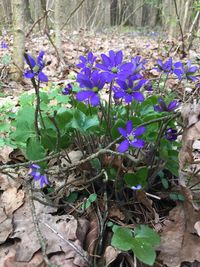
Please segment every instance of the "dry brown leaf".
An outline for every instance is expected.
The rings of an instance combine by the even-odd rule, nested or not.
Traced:
[[[108,218],[117,219],[121,221],[123,221],[125,219],[125,215],[124,214],[117,205],[114,204],[114,205],[110,207],[108,215]]]
[[[153,201],[147,197],[147,196],[144,190],[139,190],[137,191],[136,192],[136,196],[138,201],[144,205],[151,214],[151,215],[154,219],[156,222],[156,224],[159,220],[159,216],[156,212],[154,208],[152,207]]]
[[[4,163],[4,164],[8,162],[10,158],[9,157],[10,154],[13,150],[14,149],[8,146],[4,146],[4,147],[0,149],[0,162]]]
[[[187,202],[186,206],[180,205],[171,210],[169,216],[169,220],[165,222],[165,225],[161,234],[161,244],[158,249],[161,251],[159,255],[159,259],[163,261],[163,263],[170,267],[180,267],[181,263],[185,261],[190,262],[194,262],[195,260],[200,261],[200,238],[194,234],[195,230],[194,226],[196,221],[197,221],[200,214],[195,211],[190,203]]]
[[[11,187],[4,191],[1,197],[1,204],[4,208],[7,215],[9,216],[17,209],[23,204],[24,200],[24,191],[22,190],[17,191],[17,188],[13,187]]]
[[[41,253],[40,252],[36,252],[30,262],[16,262],[16,256],[15,258],[16,252],[15,247],[17,246],[15,245],[10,246],[6,245],[1,245],[0,248],[0,267],[34,267],[39,266],[43,267],[45,266],[40,264],[43,262],[43,257]]]
[[[17,178],[18,176],[17,172],[16,174],[11,174],[15,177],[12,177],[15,179],[10,178],[9,175],[7,175],[0,173],[0,190],[3,190],[4,191],[11,187],[14,187],[19,188],[21,184],[19,182]]]
[[[189,103],[182,107],[181,113],[185,127],[183,130],[182,141],[182,147],[179,154],[179,160],[180,170],[184,169],[184,168],[187,163],[192,163],[193,161],[192,148],[194,141],[200,138],[200,123],[199,119],[200,111],[200,103],[192,103],[194,104]]]
[[[75,151],[72,151],[68,153],[68,155],[71,161],[71,163],[73,163],[77,162],[81,160],[83,156],[83,153],[79,150]],[[61,161],[61,167],[66,167],[70,165],[70,163],[64,158],[62,158]]]
[[[111,246],[108,246],[105,251],[104,255],[105,267],[108,267],[117,257],[121,252],[121,251]]]
[[[3,244],[11,233],[12,233],[13,229],[12,223],[12,219],[10,218],[6,218],[5,220],[0,223],[0,244]]]
[[[40,229],[42,234],[46,241],[47,245],[46,253],[49,254],[56,253],[60,254],[61,252],[65,253],[65,259],[73,259],[73,263],[76,262],[77,266],[84,267],[82,266],[87,266],[83,257],[81,257],[77,251],[70,246],[67,242],[63,241],[59,236],[50,229],[51,228],[63,237],[64,239],[69,240],[74,244],[78,251],[82,253],[87,256],[85,252],[82,248],[82,241],[78,240],[76,233],[78,225],[80,226],[74,217],[69,215],[55,216],[51,215],[52,212],[55,212],[55,208],[45,206],[40,203],[35,201],[35,205],[37,217],[39,224]],[[27,200],[24,205],[15,212],[13,217],[14,231],[11,237],[14,238],[18,238],[22,241],[17,244],[16,249],[16,261],[22,261],[29,262],[36,251],[40,250],[40,246],[35,230],[34,225],[32,221],[32,217]],[[82,232],[88,230],[83,228]],[[82,233],[84,236],[87,233]]]
[[[195,229],[197,234],[198,234],[199,237],[200,235],[200,221],[197,221],[194,226]]]
[[[89,221],[89,230],[86,237],[85,246],[86,249],[89,254],[93,254],[96,243],[99,237],[100,228],[99,225],[99,221],[96,213],[93,207],[89,207],[87,210],[88,217]]]

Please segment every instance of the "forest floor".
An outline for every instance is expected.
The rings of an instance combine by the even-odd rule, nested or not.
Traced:
[[[50,192],[36,188],[34,198],[29,194],[33,193],[24,182],[22,177],[26,176],[27,168],[22,167],[0,172],[0,267],[45,267],[49,260],[53,263],[65,267],[80,267],[89,266],[88,255],[92,255],[95,260],[92,266],[118,267],[122,266],[133,267],[148,266],[135,259],[132,255],[113,248],[110,244],[112,232],[109,227],[99,227],[104,223],[104,198],[99,189],[98,201],[91,201],[91,206],[85,211],[80,209],[85,199],[84,191],[94,193],[94,183],[89,184],[82,180],[76,178],[76,171],[69,175],[65,191],[60,192],[65,199],[65,204],[60,204],[61,195],[51,200],[43,196]],[[193,193],[186,187],[182,188],[170,175],[169,179],[170,187],[166,189],[159,183],[155,190],[146,194],[143,190],[135,192],[133,197],[126,204],[122,201],[110,201],[105,221],[134,229],[135,224],[148,224],[156,230],[161,237],[161,244],[157,249],[157,259],[154,266],[183,267],[191,266],[195,267],[200,266],[200,219],[199,209],[192,202]],[[45,73],[49,79],[48,84],[42,84],[43,90],[48,91],[51,86],[56,84],[61,90],[69,83],[74,81],[74,77],[80,70],[75,66],[79,61],[79,55],[87,55],[91,50],[98,58],[102,52],[107,54],[110,49],[115,51],[122,50],[127,59],[137,55],[147,60],[146,69],[149,70],[148,77],[157,79],[159,74],[152,69],[158,59],[165,60],[171,56],[175,61],[182,58],[181,40],[167,38],[162,34],[153,32],[149,33],[133,32],[100,32],[96,33],[82,30],[63,34],[62,52],[59,63],[57,53],[46,36],[40,36],[33,34],[26,41],[26,48],[28,53],[37,55],[41,50],[45,50],[45,60],[48,64],[45,68]],[[9,112],[17,113],[19,105],[19,98],[25,93],[30,93],[34,91],[28,78],[18,82],[11,80],[12,63],[7,56],[8,63],[4,64],[0,60],[0,112],[7,104],[10,108]],[[0,166],[26,162],[26,158],[21,150],[4,145],[0,147]],[[187,53],[184,60],[188,59],[198,66],[200,61],[200,51],[198,46],[194,45]],[[0,59],[12,53],[12,37],[6,35],[0,38],[0,42],[8,43],[8,49],[0,48]],[[176,98],[182,101],[185,89],[177,86],[177,81],[169,78],[167,86],[172,90],[176,87]],[[68,152],[70,156],[72,163],[81,160],[82,156],[76,148],[72,148]],[[196,170],[195,182],[198,186],[195,192],[195,197],[199,199],[199,164],[195,164],[190,168]],[[170,193],[185,191],[186,201],[171,198]],[[54,184],[56,190],[64,185],[64,178],[55,177]],[[194,155],[198,160],[200,145],[196,139],[194,148]],[[189,81],[185,86],[188,96],[194,89]],[[102,236],[103,244],[99,245],[99,252],[95,246],[97,241]],[[58,167],[56,160],[50,160],[50,166]],[[46,253],[42,253],[41,244],[47,244]],[[37,241],[41,234],[43,241]],[[97,188],[102,187],[97,182]],[[195,113],[199,120],[199,114]],[[39,202],[38,198],[44,200]],[[49,207],[46,202],[50,203]]]

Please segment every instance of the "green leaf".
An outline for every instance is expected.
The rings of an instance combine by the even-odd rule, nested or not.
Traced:
[[[95,201],[96,201],[97,197],[97,195],[98,194],[94,193],[90,195],[88,199],[91,203]]]
[[[26,142],[28,138],[35,135],[34,118],[35,111],[34,108],[27,106],[26,106],[18,112],[16,119],[16,131],[10,136],[18,142],[22,142],[24,143]]]
[[[86,116],[84,113],[79,110],[75,109],[77,110],[73,110],[73,117],[71,121],[71,127],[85,133],[91,130],[95,127],[99,125],[99,120],[97,115],[90,116]]]
[[[78,196],[78,192],[71,192],[69,196],[65,198],[65,201],[70,202],[68,203],[73,203],[77,200]]]
[[[73,116],[71,110],[65,110],[64,112],[58,113],[55,117],[55,119],[57,123],[60,130],[60,131],[64,132],[65,130],[69,125]]]
[[[140,184],[143,187],[145,187],[147,182],[146,180],[147,180],[148,171],[147,167],[144,167],[138,170],[134,173],[126,173],[124,176],[125,181],[127,185],[131,187],[132,186],[136,186]]]
[[[141,239],[147,243],[151,244],[153,246],[159,245],[160,243],[160,236],[157,234],[158,233],[149,227],[145,225],[140,225],[137,227],[136,228],[134,232],[135,237],[137,240]]]
[[[145,240],[141,239],[136,239],[136,238],[131,241],[131,247],[133,251],[133,252],[138,259],[144,263],[149,265],[153,265],[155,261],[156,257],[156,254],[154,249],[151,244],[145,242]]]
[[[165,166],[166,168],[167,169],[174,175],[177,177],[178,177],[179,164],[178,163],[178,157],[177,160],[171,160],[169,159],[166,164]]]
[[[132,247],[132,243],[133,239],[132,232],[130,229],[126,228],[118,227],[120,228],[117,228],[113,235],[111,242],[111,245],[121,250],[126,251],[130,250]]]
[[[0,132],[8,132],[10,130],[10,126],[9,123],[3,122],[1,123],[0,121]]]
[[[181,194],[179,194],[177,195],[178,199],[178,200],[183,201],[185,201],[185,197]]]
[[[178,199],[178,194],[176,193],[170,193],[169,195],[170,199],[174,200],[172,201],[177,201]]]
[[[162,177],[161,181],[164,188],[167,189],[169,188],[169,184],[167,179],[163,178]]]
[[[93,158],[95,159],[90,160],[90,162],[93,168],[98,172],[102,171],[101,170],[101,163],[99,159],[97,158]]]
[[[114,139],[118,138],[121,134],[119,133],[118,128],[120,127],[125,128],[125,124],[124,120],[120,119],[118,119],[115,123],[111,130],[111,134]]]
[[[36,136],[32,137],[30,137],[27,141],[26,152],[27,158],[30,160],[35,160],[44,158],[46,155],[44,147],[42,146]]]

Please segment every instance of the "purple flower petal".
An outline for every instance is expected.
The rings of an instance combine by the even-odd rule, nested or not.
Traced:
[[[133,141],[132,140],[131,144],[133,147],[138,148],[143,148],[145,144],[145,142],[141,139],[137,139]]]
[[[42,68],[44,67],[43,57],[45,53],[46,52],[42,51],[39,53],[38,59],[37,57],[37,62],[39,67]]]
[[[38,79],[42,82],[48,82],[48,78],[41,70],[38,74]]]
[[[127,134],[130,134],[132,132],[133,126],[132,121],[128,121],[126,124],[126,130]]]
[[[191,73],[195,73],[198,69],[199,68],[195,66],[191,66],[193,67],[190,67],[188,71]]]
[[[118,148],[118,152],[123,153],[127,151],[129,147],[129,143],[128,140],[125,140],[121,142]]]
[[[154,105],[154,110],[157,112],[162,112],[163,111],[162,107],[158,105]]]
[[[127,134],[126,130],[122,129],[124,128],[119,127],[118,130],[121,135],[126,138],[127,136]]]
[[[132,95],[126,94],[124,98],[125,98],[125,102],[127,103],[131,103],[133,98]]]
[[[146,130],[144,126],[141,126],[137,128],[136,129],[134,132],[134,136],[136,137],[143,134],[145,131]]]
[[[144,101],[144,97],[142,93],[138,92],[133,92],[132,95],[135,100],[139,102],[143,102]]]
[[[108,71],[108,67],[102,64],[97,63],[96,65],[96,69],[97,68],[104,70],[104,71]]]
[[[124,90],[127,90],[127,86],[126,82],[125,82],[121,80],[117,80],[116,82],[120,87],[121,88]]]
[[[87,59],[83,56],[81,55],[79,58],[82,62],[83,63],[85,64],[87,61]]]
[[[100,104],[100,100],[98,94],[94,93],[94,94],[92,97],[91,95],[90,102],[92,106],[96,106]]]
[[[83,101],[90,98],[95,93],[92,91],[88,90],[86,91],[81,91],[77,93],[76,98],[78,101]]]
[[[101,54],[102,62],[103,60],[103,66],[104,64],[107,68],[110,64],[110,58],[104,54]],[[99,65],[100,65],[100,64],[99,63]]]
[[[122,98],[126,95],[125,94],[123,91],[119,91],[114,93],[114,98],[117,99]]]
[[[115,58],[115,64],[116,66],[122,63],[123,58],[123,54],[121,50],[117,52]]]
[[[176,62],[175,64],[174,62],[174,67],[179,68],[183,68],[183,64],[180,62]]]
[[[172,111],[176,109],[178,105],[178,102],[175,100],[173,100],[173,101],[169,103],[168,107],[167,107],[169,111]]]
[[[32,68],[34,68],[36,64],[36,63],[33,57],[29,54],[27,54],[28,60],[28,62],[26,58],[25,57],[25,61],[27,64],[28,66],[30,64]]]
[[[109,51],[110,62],[110,66],[112,67],[116,66],[115,62],[115,58],[116,56],[114,51],[112,50]]]
[[[47,179],[46,175],[41,175],[40,183],[40,187],[43,188],[44,186],[49,184],[48,180]]]
[[[34,77],[36,75],[33,71],[29,70],[25,72],[24,75],[25,78],[30,78],[30,79]]]
[[[173,73],[177,75],[178,79],[181,80],[183,72],[182,70],[178,69],[174,69]]]
[[[108,72],[104,72],[103,71],[102,76],[108,84],[109,83],[115,78],[115,75],[112,73]]]
[[[39,165],[35,164],[31,164],[30,167],[30,168],[35,169],[40,169],[41,167]]]

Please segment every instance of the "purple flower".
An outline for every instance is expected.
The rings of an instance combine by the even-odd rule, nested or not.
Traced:
[[[146,62],[148,61],[144,59],[142,60],[140,56],[137,56],[131,59],[131,63],[133,64],[133,73],[135,74],[142,70],[145,70],[144,64],[148,63]]]
[[[34,179],[36,181],[40,180],[40,187],[43,188],[44,186],[49,184],[48,180],[45,174],[41,174],[41,169],[40,171],[41,167],[39,165],[35,164],[31,164],[30,166],[31,170],[30,174]]]
[[[114,98],[117,99],[122,98],[124,99],[126,103],[131,103],[133,99],[134,99],[139,102],[143,102],[144,101],[144,97],[142,93],[137,91],[146,83],[146,80],[139,80],[134,81],[133,79],[129,79],[129,81],[127,82],[119,80],[116,81],[117,83],[120,87],[116,87],[116,86],[113,88],[114,92]]]
[[[43,174],[42,176],[41,174],[40,181],[40,187],[43,188],[44,186],[49,184],[48,180],[45,174]]]
[[[177,107],[178,109],[179,104],[178,101],[175,100],[171,101],[167,106],[166,104],[162,98],[159,98],[158,101],[159,105],[154,105],[154,110],[158,112],[171,112],[175,110]]]
[[[8,44],[6,44],[6,43],[2,41],[0,47],[0,48],[4,49],[8,49]]]
[[[31,70],[27,70],[24,74],[24,77],[32,79],[33,77],[38,76],[39,81],[44,82],[48,82],[48,78],[42,71],[45,66],[44,62],[43,61],[43,57],[45,53],[44,51],[41,51],[37,59],[37,64],[35,60],[35,59],[28,54],[27,55],[27,59],[25,56],[25,62],[29,65],[30,69]]]
[[[102,62],[104,64],[96,64],[96,67],[102,70],[103,70],[103,74],[105,78],[106,82],[108,82],[108,83],[112,81],[117,77],[124,80],[127,76],[131,74],[130,70],[132,66],[132,63],[123,63],[123,54],[121,50],[115,53],[113,50],[110,50],[109,52],[109,56],[105,55],[106,54],[101,54]]]
[[[69,82],[66,87],[62,90],[62,94],[65,95],[67,95],[71,93],[72,91],[72,86]]]
[[[75,66],[77,66],[77,67],[82,69],[81,72],[85,72],[85,70],[90,69],[90,71],[93,67],[94,63],[96,59],[96,58],[93,54],[92,52],[89,52],[87,56],[88,57],[80,56],[79,58],[81,62]]]
[[[131,121],[128,121],[126,124],[126,129],[120,128],[118,128],[118,130],[120,133],[125,139],[125,140],[121,142],[118,148],[118,152],[123,153],[127,151],[128,151],[130,145],[131,146],[137,148],[142,148],[144,145],[144,141],[141,139],[137,139],[138,136],[143,134],[145,131],[145,127],[143,126],[139,127],[135,129],[133,129],[133,126]]]
[[[90,74],[92,75],[87,75],[82,73],[78,74],[77,78],[77,82],[79,82],[81,87],[88,89],[89,90],[84,90],[77,93],[76,97],[78,101],[86,101],[87,103],[89,102],[92,106],[96,106],[100,104],[100,99],[98,93],[104,86],[105,84],[105,80],[101,73],[100,73],[96,70],[95,70]]]
[[[166,74],[173,74],[177,75],[178,79],[181,80],[183,72],[182,68],[182,64],[181,62],[177,62],[173,64],[172,58],[170,57],[167,61],[163,62],[163,61],[159,59],[158,61],[157,59],[157,68],[155,68],[156,70],[160,72],[162,71]]]
[[[143,187],[139,184],[136,186],[131,186],[131,189],[135,191],[139,190]]]
[[[175,141],[177,138],[177,130],[175,129],[169,128],[165,131],[164,135],[167,140],[171,141]]]
[[[195,72],[197,72],[199,68],[197,66],[193,66],[191,65],[191,61],[188,61],[187,63],[187,67],[186,65],[183,72],[185,76],[188,80],[195,81],[199,80],[198,79],[198,78],[194,76]]]

